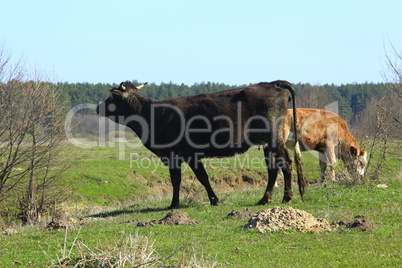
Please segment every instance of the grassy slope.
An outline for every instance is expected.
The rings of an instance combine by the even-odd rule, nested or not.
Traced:
[[[108,213],[87,216],[92,219],[99,218],[108,220],[90,222],[82,226],[78,239],[91,248],[100,247],[112,244],[121,237],[137,233],[148,237],[153,241],[160,258],[166,264],[176,265],[187,252],[186,249],[195,249],[197,254],[216,259],[221,266],[246,267],[294,266],[313,267],[343,267],[347,266],[368,267],[395,267],[401,264],[401,251],[402,237],[400,225],[402,221],[400,164],[398,159],[390,159],[390,165],[396,167],[396,173],[390,172],[381,181],[371,182],[361,185],[335,184],[311,185],[305,197],[307,202],[302,203],[297,193],[290,206],[312,213],[315,217],[324,218],[330,222],[342,220],[351,221],[355,215],[363,215],[378,226],[381,230],[369,232],[358,232],[341,229],[335,232],[319,234],[312,233],[280,232],[263,234],[240,228],[247,223],[247,219],[226,219],[226,215],[233,210],[241,210],[248,208],[256,212],[265,208],[279,205],[283,192],[281,187],[276,190],[274,204],[264,207],[254,205],[262,196],[262,189],[234,191],[225,193],[217,193],[222,203],[217,207],[210,207],[204,192],[194,198],[190,196],[182,199],[182,209],[201,224],[190,226],[169,226],[159,225],[152,227],[134,228],[135,224],[127,221],[135,219],[146,221],[163,218],[167,212],[159,209],[167,206],[170,202],[170,198],[156,198],[120,205],[136,195],[146,195],[150,188],[144,186],[144,178],[150,177],[154,184],[167,177],[167,171],[161,167],[152,174],[147,170],[137,170],[135,174],[130,168],[129,161],[118,161],[114,148],[98,148],[78,150],[72,147],[68,152],[71,158],[77,159],[73,169],[66,174],[66,178],[75,181],[75,196],[69,201],[93,205],[109,205]],[[63,248],[64,232],[54,231],[43,231],[42,227],[24,227],[16,234],[8,236],[0,236],[0,267],[11,267],[16,264],[33,267],[46,267],[60,255]],[[318,179],[318,166],[315,158],[306,156],[306,169],[310,180]],[[68,235],[67,250],[71,247],[78,230],[71,230]],[[212,175],[217,177],[233,169],[229,168],[224,171],[211,170]],[[383,189],[375,187],[380,183],[386,183],[390,188]],[[179,249],[183,245],[188,245],[167,260],[163,260]],[[251,154],[261,155],[262,151],[254,150]],[[71,253],[78,254],[75,247]],[[139,173],[144,177],[137,179]],[[140,150],[140,154],[147,153]]]
[[[82,203],[86,205],[94,205],[107,206],[113,204],[121,204],[134,198],[143,197],[148,196],[153,193],[152,188],[148,187],[163,182],[169,182],[169,174],[168,170],[157,157],[142,147],[134,149],[125,148],[123,154],[119,156],[119,153],[124,146],[118,144],[114,147],[110,147],[107,144],[103,147],[87,148],[81,149],[71,145],[66,152],[67,159],[74,161],[71,167],[63,176],[68,183],[73,182],[72,195],[70,201]],[[260,180],[262,174],[266,175],[265,163],[263,159],[263,151],[253,148],[246,153],[242,155],[230,158],[216,159],[208,159],[204,161],[208,173],[213,181],[219,180],[223,177],[240,177],[245,174],[253,179]],[[314,153],[304,153],[306,174],[310,181],[317,181],[319,178],[319,170],[318,163]],[[188,165],[183,164],[183,170],[184,176],[194,176]]]

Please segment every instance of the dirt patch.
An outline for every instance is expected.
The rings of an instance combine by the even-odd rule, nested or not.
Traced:
[[[294,209],[290,207],[275,207],[271,209],[267,209],[257,212],[254,216],[250,218],[249,222],[243,227],[246,229],[255,229],[262,233],[281,230],[289,230],[293,229],[302,232],[314,231],[317,232],[327,231],[331,231],[331,228],[328,222],[324,219],[317,219],[307,212],[302,210]]]
[[[360,216],[356,216],[357,219],[355,221],[347,222],[343,221],[335,222],[332,223],[331,226],[336,227],[343,226],[348,229],[359,231],[372,231],[380,229],[372,222],[365,219],[364,218],[360,219],[361,218]]]
[[[174,210],[170,212],[162,219],[160,220],[152,220],[148,222],[140,222],[135,226],[138,227],[142,227],[153,226],[157,224],[170,225],[178,225],[187,224],[192,225],[197,224],[199,223],[195,221],[190,218],[190,217],[187,213],[180,211]]]
[[[154,225],[159,224],[159,221],[155,220],[152,220],[148,222],[137,222],[139,223],[135,226],[138,227],[145,227],[156,226]]]
[[[166,215],[166,217],[160,220],[160,224],[169,225],[176,225],[187,224],[194,225],[192,224],[197,224],[199,223],[193,220],[192,220],[188,214],[184,212],[173,210]]]
[[[10,228],[12,227],[8,228],[1,232],[3,233],[0,234],[5,235],[10,235],[17,234],[18,232],[18,230],[14,228]]]
[[[233,210],[229,213],[228,212],[227,218],[232,218],[237,217],[244,218],[248,218],[252,217],[255,213],[247,208],[241,211],[237,211]]]
[[[45,229],[50,231],[57,230],[63,231],[64,230],[68,227],[67,226],[60,223],[60,222],[53,220],[49,223],[48,223],[46,227],[45,228]]]
[[[64,219],[53,219],[46,225],[45,230],[52,231],[56,230],[59,231],[63,231],[67,229],[71,230],[78,229],[80,226],[85,225],[90,222],[103,220],[107,220],[105,218],[101,218],[83,217],[70,217],[72,218]]]

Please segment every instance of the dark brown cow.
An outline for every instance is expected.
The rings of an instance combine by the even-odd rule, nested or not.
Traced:
[[[328,162],[330,165],[330,176],[331,180],[335,180],[335,168],[337,159],[341,159],[344,163],[350,173],[354,174],[363,175],[367,161],[366,160],[366,150],[360,148],[353,135],[349,131],[346,121],[333,112],[323,110],[306,108],[297,108],[297,125],[299,132],[298,137],[298,141],[300,145],[300,149],[304,151],[309,150],[314,150],[319,152],[319,160],[321,172],[320,182],[325,182],[325,172]],[[294,132],[293,109],[288,109],[285,124],[285,140],[289,140],[289,133]],[[294,141],[290,140],[286,143],[290,149]]]
[[[209,94],[202,94],[193,96],[172,98],[159,101],[148,98],[137,93],[139,88],[128,82],[121,83],[119,87],[111,89],[111,96],[97,107],[98,114],[130,128],[138,135],[145,147],[157,155],[169,169],[173,188],[173,199],[169,208],[177,208],[179,204],[179,191],[181,180],[181,165],[184,161],[190,166],[197,178],[206,189],[211,205],[217,205],[218,199],[210,185],[207,174],[201,161],[205,157],[225,157],[243,153],[253,145],[264,144],[264,154],[268,169],[268,181],[267,188],[259,204],[266,204],[272,200],[272,194],[278,172],[278,168],[282,169],[285,180],[285,189],[283,202],[288,202],[292,199],[291,178],[291,161],[284,141],[284,120],[290,99],[289,90],[295,106],[294,90],[290,83],[282,80],[269,83],[261,83],[241,88]],[[303,199],[305,182],[302,172],[300,157],[296,156],[299,190]]]

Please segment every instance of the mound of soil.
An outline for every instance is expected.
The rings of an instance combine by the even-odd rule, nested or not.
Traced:
[[[167,214],[164,218],[158,221],[159,220],[152,220],[148,222],[140,222],[135,226],[138,227],[142,227],[153,226],[157,224],[170,225],[176,225],[189,224],[191,225],[199,223],[193,220],[192,220],[188,214],[184,212],[175,210],[173,210]]]
[[[107,220],[104,218],[84,217],[69,217],[71,218],[59,219],[53,219],[46,225],[45,230],[52,231],[56,230],[59,231],[64,231],[67,229],[72,230],[79,229],[81,225],[82,226],[85,225],[90,222],[96,221]]]
[[[241,211],[237,211],[233,210],[229,213],[228,212],[227,218],[239,217],[242,218],[249,218],[255,214],[255,213],[250,210],[247,208]]]
[[[159,224],[159,221],[155,220],[152,220],[148,222],[137,222],[139,223],[135,226],[138,227],[143,227],[156,226],[154,225]]]
[[[293,229],[302,232],[314,231],[316,232],[327,231],[331,231],[331,227],[325,219],[317,219],[307,212],[289,207],[275,207],[271,209],[267,209],[257,212],[254,216],[250,218],[249,222],[243,227],[246,229],[255,229],[262,233],[281,230],[288,230]]]
[[[55,230],[62,230],[64,231],[67,227],[59,222],[53,219],[50,223],[48,223],[46,227],[45,228],[45,229],[50,231]]]
[[[2,235],[12,235],[18,233],[18,230],[14,228],[10,228],[12,227],[8,228],[1,232]]]
[[[197,224],[199,223],[193,220],[192,220],[188,214],[184,212],[173,210],[167,214],[165,218],[161,219],[159,222],[159,224],[170,225],[176,225],[187,224],[194,225],[192,224]]]
[[[350,229],[358,231],[371,231],[378,230],[378,228],[374,223],[369,221],[365,219],[356,219],[355,221],[351,222],[347,222],[343,221],[335,222],[330,225],[335,226],[344,226],[348,229]]]

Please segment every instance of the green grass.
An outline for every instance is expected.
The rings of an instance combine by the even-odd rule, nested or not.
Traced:
[[[363,184],[338,183],[314,184],[309,186],[303,204],[296,190],[293,201],[288,206],[306,211],[318,218],[325,218],[329,222],[344,220],[352,221],[356,215],[363,215],[378,226],[380,230],[364,232],[341,228],[332,232],[322,233],[277,232],[262,234],[256,231],[242,229],[249,219],[242,218],[226,218],[227,214],[233,210],[241,210],[248,208],[255,212],[275,206],[284,206],[280,203],[283,193],[283,187],[275,189],[274,202],[267,206],[255,206],[263,192],[263,188],[221,192],[217,191],[221,204],[216,207],[210,206],[205,192],[202,188],[195,196],[182,194],[180,210],[189,214],[192,219],[198,221],[198,225],[135,227],[133,220],[145,221],[162,219],[168,212],[160,208],[166,208],[170,203],[170,191],[167,197],[155,195],[149,184],[163,183],[168,177],[167,169],[160,166],[152,172],[148,169],[132,170],[129,159],[119,161],[117,148],[102,148],[80,149],[70,147],[66,152],[67,157],[75,160],[73,168],[63,175],[67,181],[73,181],[74,194],[69,201],[69,205],[104,206],[103,210],[82,215],[94,221],[89,221],[80,227],[76,223],[76,229],[68,231],[66,244],[64,244],[65,231],[44,231],[44,225],[29,227],[17,227],[18,233],[9,235],[0,235],[0,267],[48,267],[61,256],[64,247],[69,251],[72,247],[71,258],[80,256],[82,249],[77,247],[77,243],[83,243],[90,249],[107,249],[119,242],[122,237],[139,235],[149,238],[158,254],[157,258],[166,265],[177,266],[194,251],[200,261],[204,260],[207,267],[214,261],[221,267],[397,267],[402,265],[401,253],[402,237],[401,229],[402,215],[402,184],[400,172],[400,159],[391,155],[388,160],[391,167],[379,181],[370,181]],[[303,153],[308,181],[315,181],[319,179],[318,159],[308,153]],[[215,179],[228,174],[240,175],[239,168],[234,170],[235,161],[232,157],[228,162],[233,166],[223,170],[206,168]],[[142,157],[151,156],[146,150],[140,148],[135,151]],[[253,156],[262,156],[262,151],[254,149],[249,152]],[[254,172],[249,172],[251,176],[266,171],[256,167]],[[389,187],[385,189],[375,187],[382,182]],[[243,172],[247,172],[253,168],[245,165]]]
[[[137,202],[128,206],[110,210],[110,213],[91,215],[87,217],[101,217],[109,215],[106,220],[90,222],[82,226],[78,239],[92,249],[116,241],[123,236],[139,234],[148,237],[154,244],[160,259],[165,261],[165,264],[175,265],[179,262],[184,250],[167,260],[165,259],[184,245],[217,261],[221,266],[248,267],[280,267],[284,266],[323,267],[343,267],[347,266],[364,267],[395,267],[401,264],[400,252],[402,240],[400,228],[401,219],[401,195],[402,185],[400,180],[387,180],[388,189],[381,189],[371,185],[361,185],[350,187],[345,185],[329,184],[324,187],[316,185],[310,187],[304,204],[297,198],[292,202],[291,207],[308,211],[316,217],[326,218],[329,222],[343,220],[353,220],[355,215],[363,215],[379,227],[378,231],[362,232],[341,229],[328,233],[314,233],[280,232],[262,234],[255,231],[242,229],[247,220],[243,218],[226,218],[227,214],[233,210],[241,210],[248,208],[256,212],[265,208],[255,205],[261,194],[261,189],[235,191],[221,194],[222,205],[216,207],[206,206],[206,200],[184,201],[182,211],[187,212],[191,218],[199,222],[199,225],[183,226],[171,226],[157,225],[153,227],[135,228],[135,224],[128,221],[135,219],[146,221],[163,218],[167,212],[158,210],[166,205],[169,200],[157,199]],[[34,267],[45,267],[60,256],[63,248],[64,232],[56,231],[45,231],[38,227],[22,228],[17,234],[1,237],[0,267],[11,267],[16,263]],[[68,237],[67,248],[70,249],[78,230],[71,230]],[[276,202],[268,207],[282,205]],[[277,189],[277,195],[281,195],[281,189]],[[78,254],[74,249],[74,254]]]

